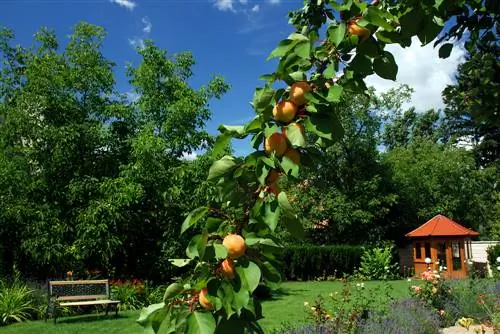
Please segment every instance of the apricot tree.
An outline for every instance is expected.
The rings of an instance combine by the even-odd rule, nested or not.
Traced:
[[[300,217],[286,191],[279,188],[280,178],[298,180],[300,169],[314,163],[314,158],[342,137],[343,130],[336,111],[341,95],[347,92],[363,94],[367,89],[363,78],[374,73],[384,79],[395,80],[399,68],[392,54],[384,49],[387,44],[397,43],[404,47],[410,46],[415,35],[424,46],[437,38],[452,15],[457,18],[456,22],[438,42],[461,36],[466,26],[473,36],[479,26],[463,24],[471,17],[488,13],[488,8],[479,1],[374,1],[370,3],[349,0],[339,3],[335,1],[317,0],[307,2],[300,10],[290,13],[290,22],[296,29],[271,52],[269,59],[278,58],[279,62],[275,72],[260,76],[265,84],[255,90],[252,105],[256,115],[249,123],[239,126],[220,125],[214,155],[231,140],[250,137],[254,152],[244,157],[224,156],[211,166],[208,177],[219,192],[210,205],[200,207],[189,213],[182,226],[181,234],[194,227],[200,232],[193,236],[186,250],[189,259],[177,265],[194,265],[190,275],[168,287],[163,302],[144,309],[138,322],[154,333],[226,333],[263,332],[257,321],[263,317],[259,301],[252,295],[260,283],[272,286],[280,282],[280,244],[274,235],[277,225],[282,224],[294,235],[300,237],[303,233]],[[451,53],[452,43],[440,45],[439,56],[446,57]],[[288,88],[277,87],[284,83]]]

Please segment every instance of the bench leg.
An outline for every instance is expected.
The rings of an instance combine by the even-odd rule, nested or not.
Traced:
[[[108,316],[109,306],[109,304],[106,304],[105,309],[105,315]]]
[[[115,304],[115,317],[118,317],[118,304]]]

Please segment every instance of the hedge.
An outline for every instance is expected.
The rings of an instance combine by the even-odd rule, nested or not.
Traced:
[[[307,245],[301,246],[291,246],[284,249],[282,261],[282,273],[287,280],[311,280],[319,278],[325,279],[329,276],[341,277],[345,274],[353,274],[354,270],[359,267],[363,250],[361,246],[343,245],[331,245],[327,246]]]
[[[499,244],[489,246],[487,249],[488,259],[489,262],[491,267],[496,267],[500,266],[500,263],[497,263],[496,260],[499,256],[500,258],[500,243],[497,243]]]

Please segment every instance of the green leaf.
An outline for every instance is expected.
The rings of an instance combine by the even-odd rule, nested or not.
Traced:
[[[396,80],[397,73],[398,71],[398,67],[396,63],[392,54],[388,51],[384,51],[381,57],[375,59],[373,63],[373,68],[376,74],[385,79]]]
[[[275,282],[276,283],[281,281],[281,275],[279,271],[270,263],[266,261],[262,263],[262,271],[263,277],[267,280],[271,282]]]
[[[248,123],[244,126],[244,131],[247,133],[254,133],[258,132],[261,128],[261,120],[259,115],[257,115]]]
[[[335,64],[333,62],[329,62],[329,63],[326,68],[324,72],[323,73],[324,77],[328,79],[332,78],[335,74],[336,73]]]
[[[420,6],[415,6],[412,10],[400,17],[399,21],[401,25],[403,34],[410,37],[418,34],[423,28],[426,15]]]
[[[264,87],[256,89],[253,99],[253,106],[256,112],[259,113],[263,113],[266,109],[266,108],[270,106],[273,99],[274,93],[275,95],[275,90],[271,89],[268,85],[264,86]]]
[[[310,45],[309,41],[305,41],[297,44],[294,49],[294,53],[299,56],[299,57],[304,59],[308,59],[310,55]]]
[[[249,291],[248,290],[243,288],[238,291],[234,293],[233,303],[233,307],[236,311],[236,312],[239,316],[241,313],[241,309],[246,305],[247,305],[250,299]]]
[[[343,137],[344,131],[341,124],[339,118],[332,112],[328,114],[321,113],[313,114],[306,118],[304,124],[306,129],[312,133],[317,135],[323,138],[331,140],[339,140]]]
[[[278,45],[271,53],[268,57],[267,60],[278,57],[282,57],[292,50],[297,43],[297,40],[286,39],[281,41]]]
[[[434,17],[431,14],[430,16],[426,16],[424,27],[417,35],[423,46],[431,42],[438,36],[441,31],[443,27],[443,25],[438,18]]]
[[[309,38],[306,36],[302,34],[297,33],[293,33],[288,36],[289,41],[290,40],[305,41],[309,41]]]
[[[190,212],[184,221],[181,227],[181,234],[182,234],[188,229],[195,224],[208,213],[209,208],[205,206],[201,207],[199,207]]]
[[[282,191],[278,196],[278,200],[279,204],[282,209],[283,213],[283,218],[282,220],[285,225],[291,234],[299,238],[303,238],[305,233],[304,232],[303,227],[294,210],[288,200],[286,193]]]
[[[235,268],[239,276],[243,286],[251,293],[253,292],[258,285],[260,281],[261,275],[261,271],[259,267],[254,262],[250,261],[249,262],[247,267],[241,267],[239,266]]]
[[[260,162],[257,166],[256,170],[257,176],[257,178],[261,185],[265,185],[266,183],[266,179],[271,168],[265,164],[261,161]]]
[[[340,101],[340,97],[342,93],[343,89],[343,87],[339,85],[334,85],[330,87],[328,92],[327,99],[330,102],[336,103]]]
[[[271,231],[273,231],[276,229],[279,219],[281,210],[277,202],[276,201],[272,201],[270,202],[265,202],[263,206],[261,208],[262,216],[261,216],[264,223],[268,226]]]
[[[373,73],[372,64],[372,62],[370,58],[364,55],[358,54],[357,54],[352,61],[351,60],[350,66],[354,71],[364,77]]]
[[[216,243],[212,246],[214,246],[215,253],[215,257],[218,259],[223,259],[227,257],[227,249],[221,244]]]
[[[291,79],[295,82],[296,81],[302,81],[307,79],[306,75],[301,71],[298,71],[294,72],[289,74],[289,75]]]
[[[222,135],[218,135],[211,153],[211,157],[215,158],[216,157],[221,153],[224,151],[231,141],[232,137],[228,134],[220,134]]]
[[[343,40],[345,36],[346,32],[346,24],[343,22],[338,25],[339,26],[333,27],[335,26],[330,26],[328,29],[328,37],[331,42],[334,43],[335,46],[339,46],[340,44]]]
[[[183,289],[183,285],[177,282],[174,282],[168,286],[165,292],[163,299],[165,301],[169,299],[178,295]]]
[[[393,31],[394,29],[391,25],[391,24],[387,22],[385,18],[387,17],[389,13],[388,12],[384,12],[377,8],[373,6],[369,6],[366,13],[363,17],[363,19],[372,24],[380,27],[387,31]]]
[[[357,53],[361,55],[365,55],[372,58],[375,58],[380,56],[380,48],[378,43],[373,36],[370,36],[369,38],[360,43],[357,47]]]
[[[453,46],[453,44],[451,43],[446,43],[442,45],[439,50],[439,57],[442,58],[447,58],[450,56]]]
[[[193,260],[191,259],[168,259],[172,264],[173,265],[177,267],[183,267],[190,263]]]
[[[188,315],[187,320],[187,334],[212,334],[215,332],[216,324],[215,320],[213,316],[210,312],[202,312],[196,311]]]
[[[286,136],[288,140],[293,147],[305,147],[306,145],[306,141],[304,135],[301,130],[297,125],[296,123],[292,123],[286,126]]]
[[[218,130],[222,133],[230,135],[232,137],[239,138],[241,139],[246,137],[247,135],[245,131],[245,127],[241,125],[237,125],[233,126],[229,125],[219,125]]]
[[[213,163],[209,170],[208,180],[209,180],[220,177],[225,174],[229,173],[236,165],[236,162],[234,157],[226,155]]]
[[[281,166],[284,172],[288,175],[290,175],[294,177],[294,178],[298,178],[299,174],[299,166],[292,161],[292,160],[285,156],[284,156],[281,161]]]
[[[193,259],[198,256],[199,256],[198,248],[198,244],[199,244],[202,238],[202,235],[195,235],[190,241],[186,249],[186,256],[187,254],[188,258]]]
[[[160,329],[161,324],[167,315],[168,311],[168,307],[165,307],[165,303],[163,302],[161,303],[153,304],[148,306],[147,308],[143,308],[137,321],[141,326],[153,333],[158,333],[159,327]]]

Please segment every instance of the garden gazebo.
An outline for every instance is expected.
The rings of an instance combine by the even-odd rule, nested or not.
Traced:
[[[405,235],[412,239],[413,261],[416,276],[428,269],[436,270],[441,266],[443,270],[442,275],[447,278],[466,278],[468,269],[467,261],[471,258],[471,237],[479,235],[479,233],[465,227],[442,215],[438,214],[424,224]]]

